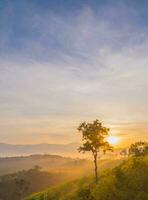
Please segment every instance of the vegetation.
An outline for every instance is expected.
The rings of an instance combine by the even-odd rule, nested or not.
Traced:
[[[43,190],[43,191],[24,199],[25,200],[132,200],[148,200],[148,191],[147,187],[148,179],[148,142],[137,142],[131,145],[129,149],[125,152],[129,152],[130,158],[122,158],[114,160],[109,159],[108,161],[104,160],[99,160],[100,168],[104,168],[104,171],[99,172],[99,183],[98,180],[98,157],[103,153],[109,150],[113,151],[113,147],[105,140],[109,133],[109,129],[103,126],[101,122],[96,120],[91,123],[84,122],[77,128],[82,134],[82,146],[80,146],[78,150],[83,153],[87,152],[91,152],[93,156],[95,169],[95,181],[91,174],[92,170],[91,161],[83,159],[77,159],[65,158],[60,156],[42,155],[37,155],[26,157],[13,158],[1,158],[2,165],[11,164],[15,166],[18,162],[22,161],[27,164],[26,159],[30,162],[25,167],[34,163],[34,168],[27,170],[23,170],[16,173],[0,176],[0,200],[22,200],[24,197],[36,192]],[[48,166],[49,171],[42,171],[42,167],[37,164],[39,163],[45,167],[43,170]],[[118,167],[116,163],[120,163]],[[2,162],[3,159],[4,159],[5,163]],[[89,176],[85,177],[87,173]],[[11,165],[9,165],[10,169]]]
[[[138,141],[140,142],[137,142],[131,145],[129,149],[129,155],[134,156],[139,156],[148,154],[148,143],[146,142]]]
[[[23,170],[16,173],[0,176],[0,200],[20,200],[20,199],[33,193],[41,191],[48,188],[52,186],[52,187],[63,183],[67,181],[70,181],[75,180],[87,174],[91,174],[93,165],[91,161],[89,161],[82,159],[69,159],[69,161],[65,158],[66,162],[63,162],[63,165],[60,165],[62,161],[64,157],[57,157],[55,161],[55,156],[54,157],[53,156],[54,160],[52,158],[52,162],[56,161],[51,165],[55,164],[55,170],[48,171],[43,171],[41,170],[45,170],[36,165],[35,164],[34,168],[27,170]],[[111,159],[107,160],[101,160],[100,163],[100,170],[106,169],[108,168],[112,168],[122,162],[121,160],[115,159]],[[48,164],[48,166],[51,160],[49,159]],[[57,165],[57,164],[59,164],[59,169]],[[42,158],[43,158],[44,161],[44,155]],[[59,163],[58,161],[57,159],[59,159]]]
[[[93,121],[93,123],[88,123],[84,122],[78,127],[78,131],[82,133],[82,136],[83,144],[78,150],[83,153],[87,151],[93,152],[92,153],[94,159],[95,171],[95,176],[96,184],[98,181],[98,164],[97,160],[98,158],[98,154],[100,151],[102,149],[104,153],[108,150],[113,150],[112,146],[106,141],[104,140],[107,135],[108,135],[109,129],[105,127],[103,127],[101,122],[97,120]]]
[[[118,166],[111,170],[107,170],[106,172],[102,173],[100,177],[100,181],[96,184],[91,177],[84,178],[76,181],[70,182],[61,186],[51,188],[46,191],[39,193],[25,199],[26,200],[132,200],[148,200],[148,191],[147,187],[148,179],[148,156],[147,156],[133,157],[129,158],[129,159]]]
[[[47,187],[55,185],[62,182],[65,177],[66,180],[65,174],[55,173],[51,173],[43,171],[40,171],[40,168],[37,166],[33,167],[35,168],[25,171],[21,171],[13,174],[5,175],[0,177],[0,199],[5,200],[10,200],[14,199],[15,200],[19,200],[27,195],[29,195],[35,192],[37,192],[47,188]]]

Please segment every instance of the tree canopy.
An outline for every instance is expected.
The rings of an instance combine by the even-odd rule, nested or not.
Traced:
[[[113,147],[104,139],[108,136],[109,132],[109,128],[106,127],[102,125],[102,123],[98,120],[96,120],[91,123],[88,123],[84,122],[79,125],[78,130],[78,131],[82,133],[82,139],[83,143],[82,146],[79,147],[79,152],[81,152],[85,153],[87,151],[92,152],[94,159],[95,168],[95,172],[96,182],[98,181],[98,166],[97,162],[98,156],[98,152],[100,152],[102,150],[104,153],[109,150],[113,151]]]
[[[148,154],[148,143],[146,142],[141,141],[137,142],[133,144],[132,143],[129,149],[129,155],[134,156],[139,156]]]

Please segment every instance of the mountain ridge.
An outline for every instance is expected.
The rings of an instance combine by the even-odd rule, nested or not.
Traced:
[[[0,143],[0,157],[13,156],[20,156],[34,154],[56,154],[60,155],[71,154],[75,154],[77,153],[77,149],[79,145],[78,143],[59,144],[46,143],[32,144],[16,144]]]

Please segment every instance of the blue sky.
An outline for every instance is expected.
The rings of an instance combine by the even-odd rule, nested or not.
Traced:
[[[106,125],[110,127],[112,135],[119,135],[125,143],[128,140],[148,139],[148,127],[147,123],[148,113],[147,99],[148,81],[147,77],[148,73],[148,16],[147,11],[148,5],[148,1],[109,1],[82,0],[78,1],[66,0],[43,1],[39,0],[24,1],[22,0],[6,1],[2,0],[0,3],[0,64],[0,141],[12,143],[37,143],[41,142],[56,143],[78,142],[79,138],[76,132],[76,128],[81,121],[89,121],[97,118],[103,121]]]

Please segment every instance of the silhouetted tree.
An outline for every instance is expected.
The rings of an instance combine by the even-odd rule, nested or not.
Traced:
[[[109,132],[109,129],[101,125],[103,124],[98,120],[96,120],[91,123],[88,123],[84,122],[79,125],[78,130],[78,131],[82,133],[82,138],[83,142],[82,146],[79,147],[78,151],[83,153],[87,151],[92,153],[94,160],[95,172],[95,176],[96,184],[98,181],[98,162],[97,164],[98,158],[98,154],[102,149],[104,153],[109,150],[113,151],[113,148],[105,139]]]
[[[141,141],[137,142],[133,144],[132,143],[129,149],[129,155],[134,156],[139,156],[148,154],[148,143],[146,142]]]

